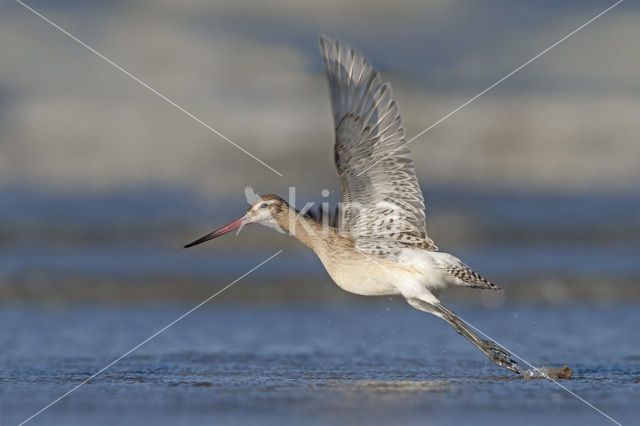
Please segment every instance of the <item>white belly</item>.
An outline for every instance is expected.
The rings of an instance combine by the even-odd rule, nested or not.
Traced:
[[[387,279],[378,275],[379,276],[365,276],[349,278],[337,277],[331,277],[337,285],[346,291],[361,295],[371,296],[394,295],[400,294],[399,290],[394,285],[392,280]]]
[[[372,261],[353,263],[348,261],[340,264],[324,264],[327,271],[335,283],[344,290],[355,294],[372,296],[391,295],[401,294],[399,286],[409,278],[416,278],[407,271],[396,267],[390,267],[381,263],[377,264]]]
[[[442,279],[442,274],[434,264],[432,255],[421,250],[410,249],[406,251],[398,263],[378,258],[374,259],[368,258],[363,255],[330,261],[322,256],[320,258],[333,281],[340,287],[349,292],[361,295],[396,295],[400,294],[406,297],[413,297],[449,286]]]

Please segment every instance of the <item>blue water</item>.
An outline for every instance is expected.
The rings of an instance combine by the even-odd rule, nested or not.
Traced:
[[[199,309],[35,418],[31,424],[327,424],[612,424],[607,419],[549,380],[524,380],[488,362],[480,352],[439,319],[419,312],[396,300],[372,299],[363,304],[229,305],[218,299]],[[40,306],[4,306],[0,311],[0,421],[4,426],[22,421],[186,311],[190,306],[170,304],[155,306],[79,306],[44,309]],[[574,369],[574,377],[560,383],[624,424],[634,424],[640,414],[640,348],[637,329],[640,313],[633,305],[620,304],[612,306],[578,305],[555,308],[511,304],[492,311],[467,305],[452,306],[460,315],[533,364],[558,367],[565,363]]]

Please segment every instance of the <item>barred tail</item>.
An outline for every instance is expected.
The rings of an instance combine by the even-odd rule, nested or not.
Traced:
[[[455,266],[450,266],[446,268],[446,272],[452,276],[464,282],[464,286],[465,285],[471,288],[489,289],[498,291],[502,289],[498,286],[492,283],[471,269],[467,267]]]

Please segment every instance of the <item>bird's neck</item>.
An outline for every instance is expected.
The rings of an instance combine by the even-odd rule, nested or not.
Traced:
[[[298,211],[290,207],[287,214],[281,216],[277,221],[278,226],[286,231],[308,247],[312,248],[316,252],[323,247],[328,238],[328,234],[334,231],[329,227],[324,227],[319,223],[312,219],[303,215]]]

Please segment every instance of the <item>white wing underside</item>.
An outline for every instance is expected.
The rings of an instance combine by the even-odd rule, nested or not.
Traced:
[[[392,256],[400,248],[411,246],[429,250],[438,250],[426,233],[424,201],[415,172],[414,164],[405,145],[405,132],[397,105],[392,96],[391,85],[382,82],[379,72],[372,67],[360,53],[350,48],[341,41],[320,37],[320,47],[328,77],[336,130],[335,161],[341,183],[343,198],[341,231],[354,240],[359,250],[377,256]]]

